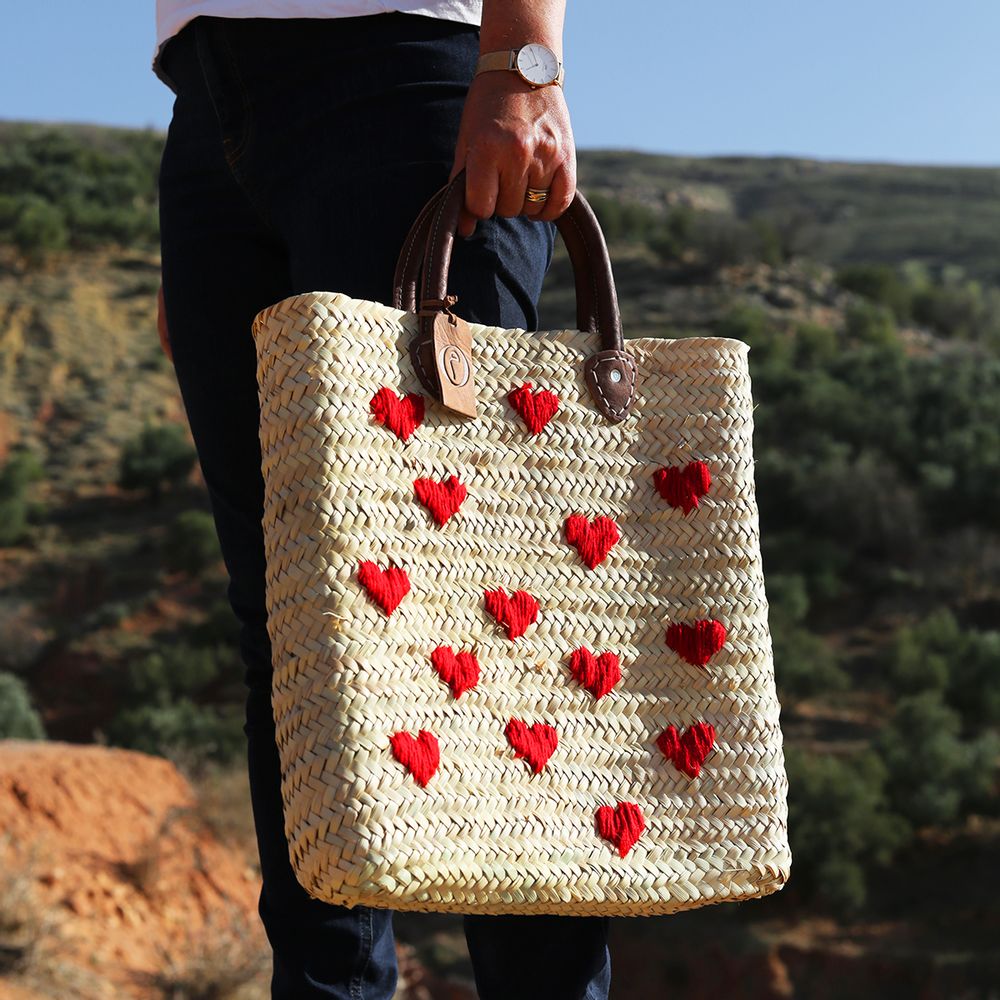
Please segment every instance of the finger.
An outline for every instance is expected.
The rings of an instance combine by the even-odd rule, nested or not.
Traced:
[[[525,199],[525,192],[528,182],[530,164],[526,164],[520,168],[515,165],[509,165],[501,172],[499,180],[499,194],[497,199],[496,214],[505,217],[511,217],[519,215],[524,211]]]
[[[466,162],[466,171],[464,213],[460,211],[460,222],[459,233],[463,236],[471,235],[478,220],[491,218],[495,214],[499,189],[499,178],[496,166],[488,160],[481,160],[470,156]],[[465,225],[463,229],[463,216]]]
[[[551,180],[550,189],[548,197],[542,206],[542,211],[533,217],[540,221],[554,221],[564,213],[572,202],[576,193],[576,183],[572,172],[564,165],[557,169]]]
[[[551,190],[554,178],[554,170],[544,175],[536,175],[529,177],[524,193],[523,214],[534,217],[539,216],[546,208],[552,196]],[[527,193],[528,188],[549,192],[546,200],[539,202],[528,200]]]

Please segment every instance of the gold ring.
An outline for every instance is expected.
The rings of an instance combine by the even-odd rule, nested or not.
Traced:
[[[539,202],[544,202],[547,198],[549,193],[549,189],[536,189],[528,187],[526,191],[526,201],[538,203]]]

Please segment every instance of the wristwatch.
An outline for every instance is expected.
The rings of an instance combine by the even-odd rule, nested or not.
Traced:
[[[550,85],[562,86],[564,73],[564,68],[554,52],[543,43],[531,42],[516,49],[502,50],[485,53],[479,56],[474,75],[490,70],[509,70],[515,72],[527,83],[535,89]]]

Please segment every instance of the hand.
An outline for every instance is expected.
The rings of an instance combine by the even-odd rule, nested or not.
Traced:
[[[497,215],[511,217],[523,214],[538,220],[553,221],[567,209],[576,191],[576,158],[574,141],[562,87],[554,85],[533,89],[513,72],[489,71],[473,77],[465,102],[450,180],[465,166],[466,172],[465,204],[459,216],[458,235],[465,237],[474,233],[478,220]],[[539,203],[525,202],[525,192],[528,187],[550,190],[546,201]]]
[[[157,299],[157,326],[160,343],[163,350],[169,360],[173,362],[172,352],[166,320],[165,313],[162,282],[159,288]]]

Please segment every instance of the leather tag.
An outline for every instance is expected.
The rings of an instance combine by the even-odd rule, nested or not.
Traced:
[[[476,392],[472,359],[472,336],[467,323],[459,316],[442,312],[435,316],[433,326],[433,350],[435,367],[441,389],[441,403],[451,410],[472,417],[477,416],[476,401]]]

